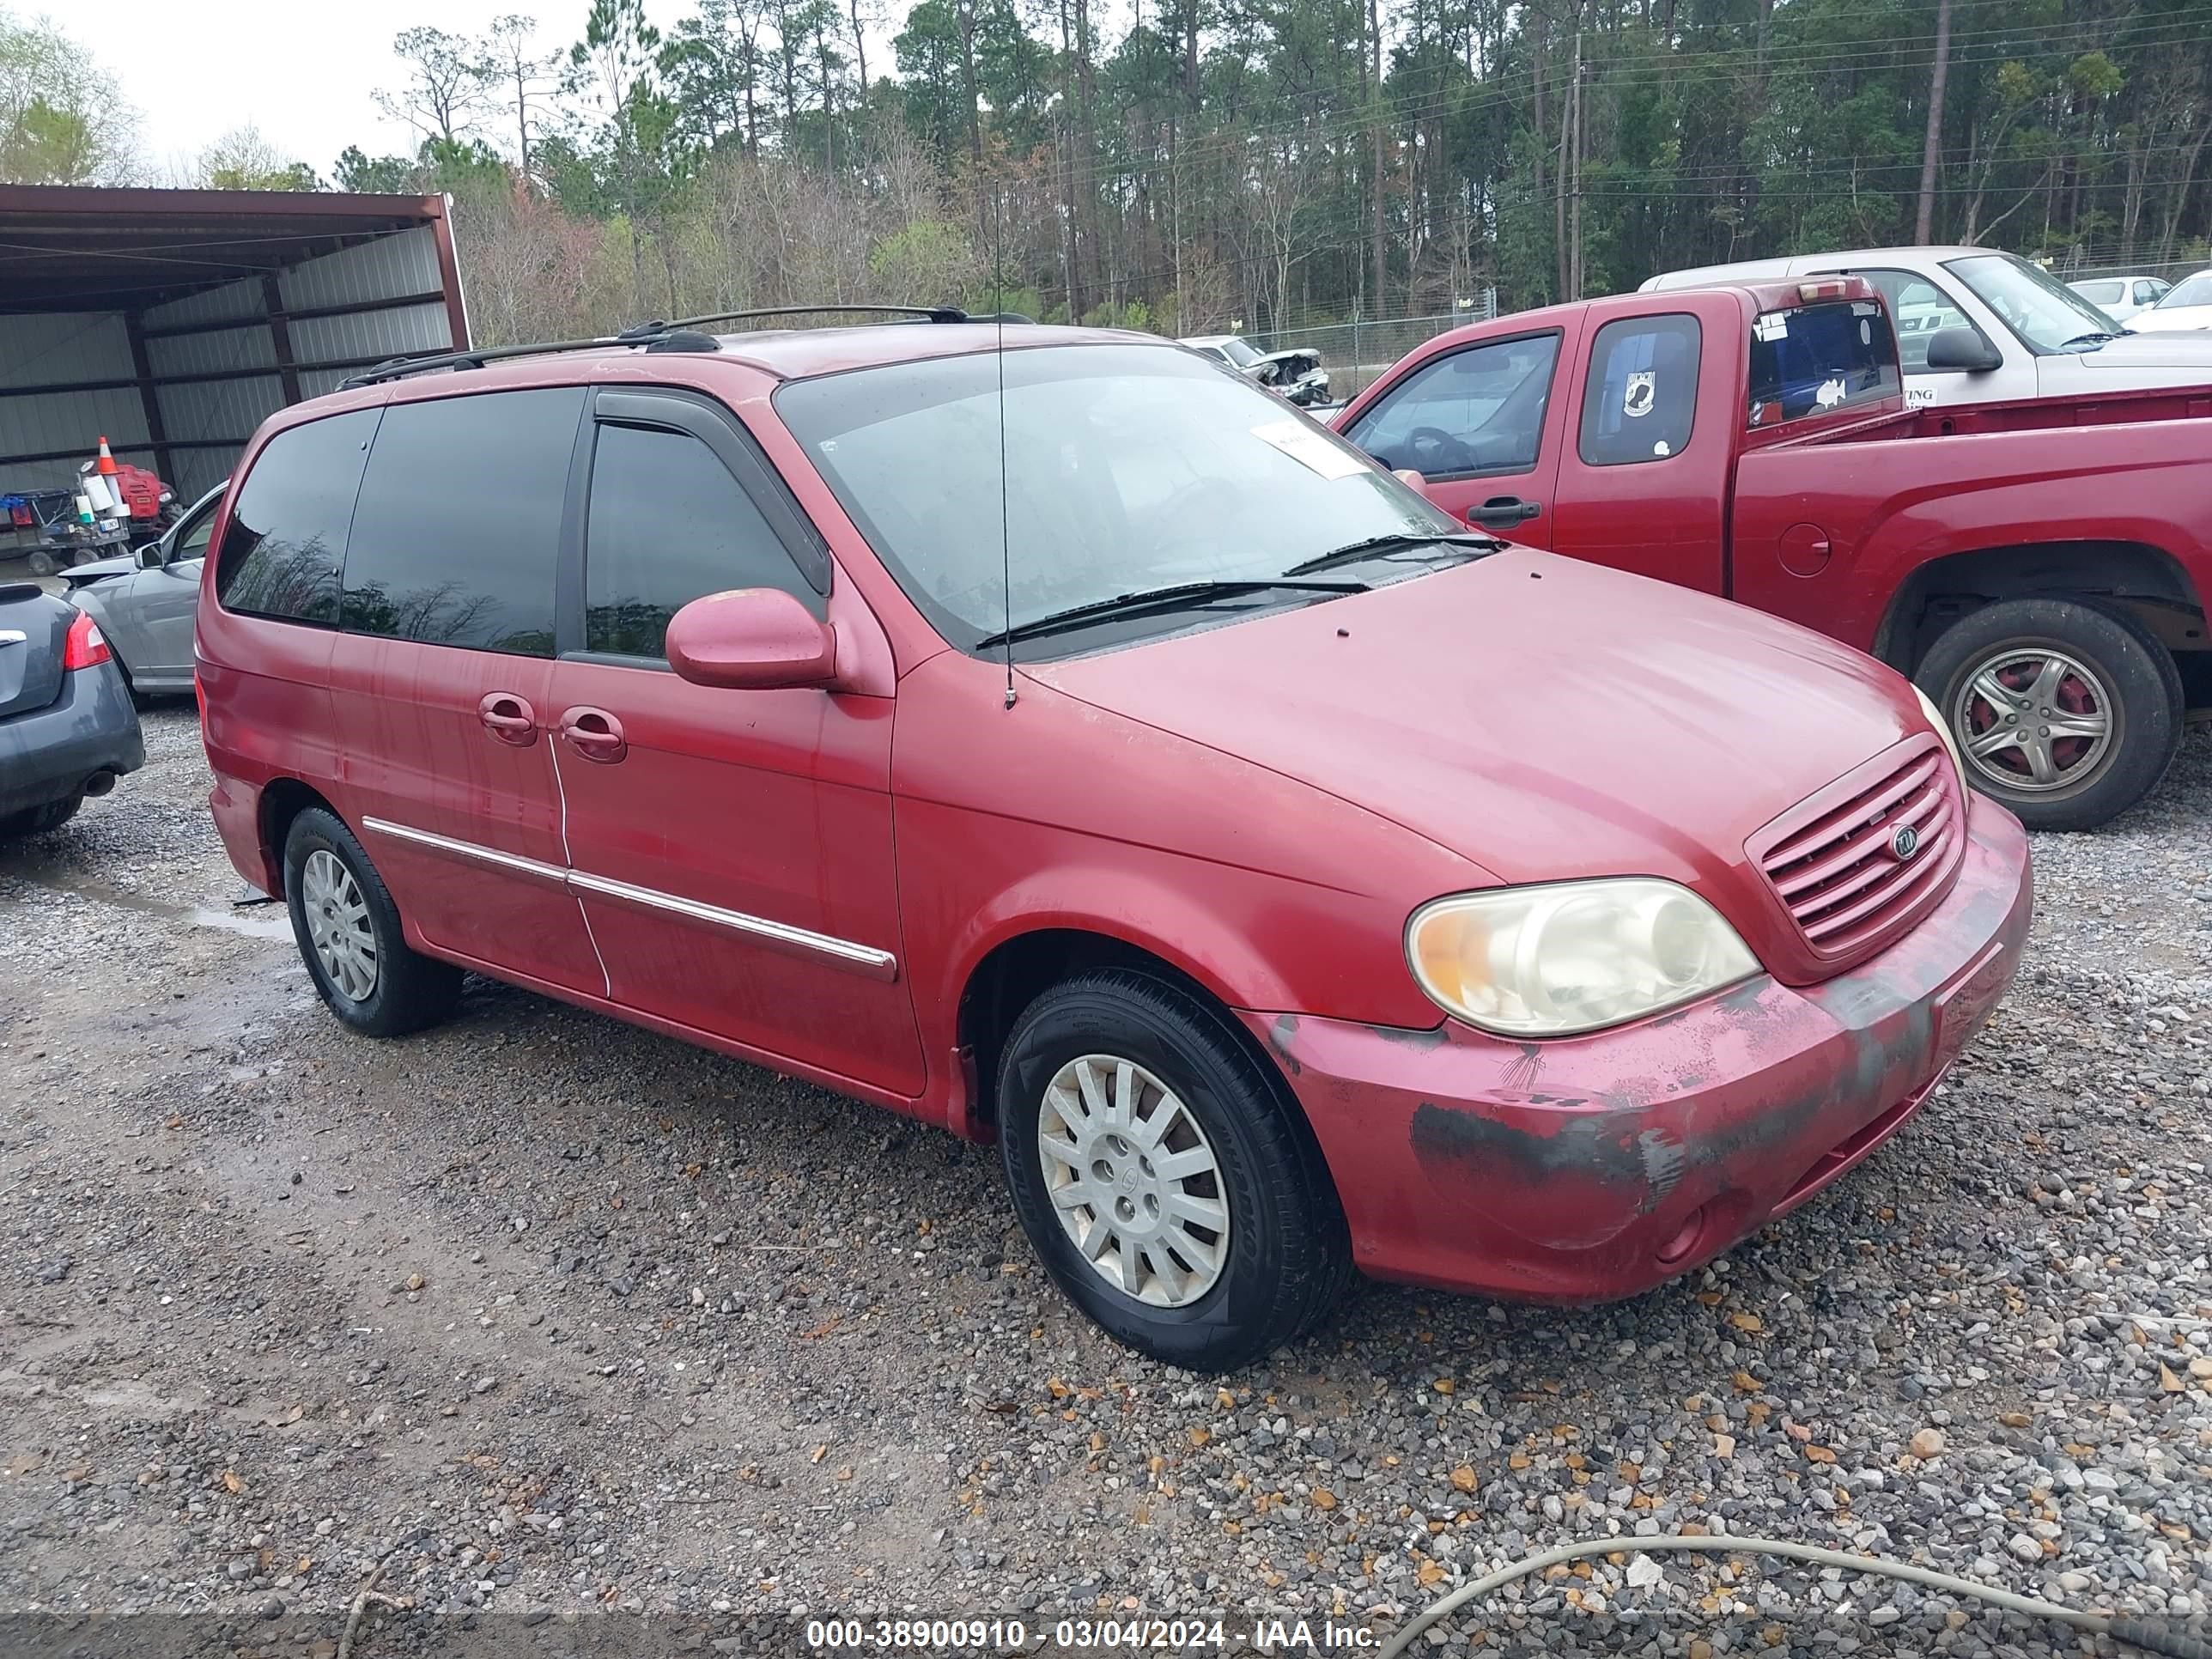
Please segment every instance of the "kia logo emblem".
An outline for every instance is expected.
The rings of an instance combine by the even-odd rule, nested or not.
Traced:
[[[1890,850],[1893,856],[1899,862],[1909,861],[1919,851],[1920,839],[1917,829],[1909,824],[1899,827],[1891,839]]]

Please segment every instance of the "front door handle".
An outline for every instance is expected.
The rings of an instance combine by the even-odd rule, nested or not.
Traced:
[[[1509,529],[1539,515],[1541,510],[1539,503],[1508,495],[1491,498],[1467,510],[1466,518],[1469,523],[1489,528]]]
[[[594,707],[579,706],[567,710],[561,718],[559,734],[584,759],[602,763],[620,762],[627,753],[626,738],[619,720],[610,712]]]
[[[520,748],[534,744],[538,732],[533,708],[527,700],[514,694],[495,691],[483,696],[477,706],[478,719],[495,739]]]

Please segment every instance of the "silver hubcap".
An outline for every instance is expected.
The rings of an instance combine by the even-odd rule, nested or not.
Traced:
[[[315,955],[330,982],[352,1000],[363,1001],[374,994],[378,977],[378,952],[368,908],[353,872],[331,852],[319,848],[310,854],[302,868],[301,894],[309,935]]]
[[[1228,1260],[1231,1220],[1218,1164],[1205,1133],[1174,1092],[1146,1068],[1123,1058],[1091,1054],[1062,1066],[1046,1088],[1036,1132],[1042,1166],[1059,1224],[1080,1254],[1109,1285],[1142,1303],[1176,1308],[1196,1301],[1213,1287]]]
[[[2100,678],[2081,661],[2062,652],[2038,648],[2009,650],[1988,658],[1966,678],[1951,710],[1953,726],[1968,763],[2000,789],[2039,793],[2073,784],[2096,767],[2112,744],[2114,702]]]

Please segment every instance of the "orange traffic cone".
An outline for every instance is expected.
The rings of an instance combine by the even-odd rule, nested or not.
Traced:
[[[118,477],[118,469],[110,450],[108,441],[103,434],[99,440],[98,460],[97,470],[100,475],[106,477]]]

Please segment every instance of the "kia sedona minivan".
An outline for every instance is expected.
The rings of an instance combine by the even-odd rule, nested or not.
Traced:
[[[1909,1121],[2011,981],[2031,916],[2027,846],[2016,820],[1976,793],[1906,680],[1850,648],[1720,600],[1473,534],[1279,399],[1171,343],[1097,330],[981,326],[941,310],[915,322],[719,336],[679,326],[589,345],[399,365],[272,417],[249,446],[216,531],[196,639],[215,819],[238,870],[285,902],[320,997],[354,1030],[397,1037],[444,1016],[470,969],[758,1063],[1000,1146],[1014,1213],[1056,1283],[1108,1332],[1157,1358],[1204,1370],[1240,1365],[1317,1326],[1354,1273],[1504,1297],[1579,1301],[1633,1294],[1692,1269],[1837,1179]]]

